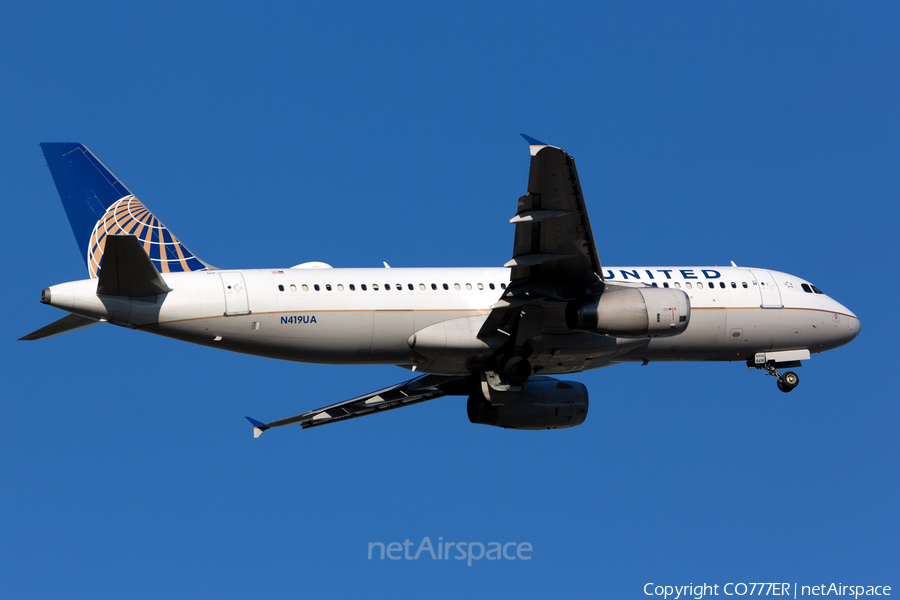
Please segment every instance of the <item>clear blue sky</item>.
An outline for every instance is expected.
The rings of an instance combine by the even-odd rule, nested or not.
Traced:
[[[8,214],[0,223],[7,269],[2,337],[4,435],[0,438],[0,590],[9,598],[375,597],[641,597],[644,583],[835,582],[900,587],[898,417],[894,328],[900,176],[900,10],[895,3],[471,3],[210,3],[204,6],[166,2],[15,2],[0,7],[0,172]],[[564,432],[518,432],[468,424],[463,398],[446,398],[382,415],[312,430],[284,429],[254,440],[243,416],[277,419],[400,381],[409,374],[394,367],[314,366],[223,353],[105,325],[32,344],[13,340],[63,315],[38,301],[42,287],[84,277],[85,268],[39,148],[39,141],[84,142],[195,254],[222,268],[283,267],[315,259],[342,266],[498,266],[510,258],[516,198],[527,189],[528,154],[522,131],[575,155],[603,265],[739,264],[783,270],[809,279],[861,317],[862,333],[850,346],[815,357],[800,369],[801,386],[788,396],[743,363],[626,365],[573,376],[591,390],[590,414],[584,425]],[[533,559],[525,561],[368,561],[366,544],[420,539],[474,542],[530,542]]]

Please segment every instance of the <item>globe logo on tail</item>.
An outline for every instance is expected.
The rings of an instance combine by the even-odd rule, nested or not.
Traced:
[[[100,270],[107,235],[133,235],[138,238],[147,254],[160,273],[206,270],[207,266],[192,254],[134,195],[128,195],[111,204],[101,219],[96,223],[90,237],[87,258],[88,269],[91,278],[97,278]]]

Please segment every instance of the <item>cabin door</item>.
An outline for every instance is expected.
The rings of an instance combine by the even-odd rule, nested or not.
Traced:
[[[761,306],[764,308],[783,308],[783,303],[781,297],[780,292],[774,279],[770,272],[766,270],[751,270],[758,283],[759,291],[761,295]]]
[[[241,272],[220,272],[224,291],[226,308],[225,312],[225,316],[232,316],[250,314],[248,298],[247,292],[244,280]]]

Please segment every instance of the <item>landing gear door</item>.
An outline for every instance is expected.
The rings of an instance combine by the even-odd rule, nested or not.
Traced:
[[[758,288],[761,295],[761,306],[764,308],[782,308],[783,304],[779,289],[774,279],[769,271],[763,270],[751,270],[751,272],[756,279]]]
[[[247,291],[243,277],[241,272],[220,272],[224,291],[226,308],[225,312],[225,316],[233,316],[250,314]]]

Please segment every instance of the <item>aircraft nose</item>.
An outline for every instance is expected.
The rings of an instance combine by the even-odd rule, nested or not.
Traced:
[[[849,338],[846,342],[852,341],[859,333],[861,329],[861,324],[859,318],[854,315],[850,312],[849,323]]]
[[[838,346],[847,344],[857,337],[861,329],[861,324],[859,319],[854,313],[842,306],[841,310],[844,314],[835,314],[837,328],[836,333],[836,342]]]

